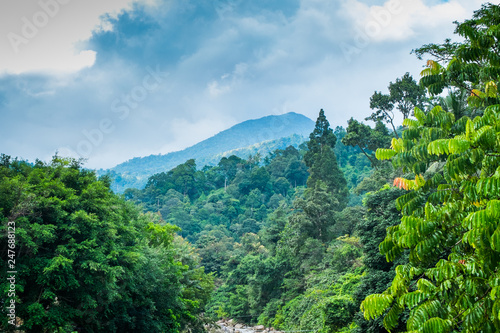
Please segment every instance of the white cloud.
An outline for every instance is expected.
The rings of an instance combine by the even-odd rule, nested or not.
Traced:
[[[128,0],[41,0],[37,1],[21,0],[5,0],[0,3],[0,50],[0,73],[18,74],[28,72],[73,72],[94,65],[96,53],[88,50],[79,50],[76,44],[80,41],[90,38],[93,30],[100,27],[102,15],[108,13],[113,16],[122,10],[130,7],[132,3],[138,1]],[[152,3],[152,0],[141,0],[145,2]],[[110,29],[104,26],[100,29]]]
[[[183,118],[177,118],[171,119],[163,124],[162,127],[172,135],[174,139],[161,146],[158,152],[166,153],[179,150],[188,147],[212,136],[217,133],[226,129],[231,125],[229,120],[224,117],[217,118],[217,117],[210,116],[207,118],[203,118],[194,120],[190,120]]]
[[[208,83],[207,88],[210,97],[214,97],[215,98],[228,93],[243,80],[246,73],[248,69],[248,64],[244,63],[239,63],[234,66],[234,70],[230,73],[226,73],[221,76],[219,80],[214,80]]]
[[[384,41],[399,41],[413,38],[417,34],[433,31],[438,34],[442,32],[441,28],[446,27],[447,34],[451,23],[456,20],[460,21],[468,17],[471,12],[465,8],[470,6],[470,2],[453,0],[448,2],[433,4],[428,4],[422,0],[391,0],[387,1],[381,6],[370,6],[358,0],[348,0],[344,2],[343,7],[345,11],[351,18],[355,28],[358,33],[369,37],[371,41],[377,42]]]
[[[217,97],[230,91],[231,89],[232,88],[228,85],[220,85],[217,81],[213,81],[209,83],[207,88],[210,95],[210,96],[215,97]]]

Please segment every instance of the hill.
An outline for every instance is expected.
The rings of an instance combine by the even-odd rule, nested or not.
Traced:
[[[99,170],[98,174],[110,174],[114,180],[113,189],[117,192],[122,192],[128,187],[140,188],[144,186],[151,175],[169,170],[189,159],[195,159],[198,167],[217,164],[221,157],[225,156],[236,155],[243,158],[260,153],[263,157],[271,151],[291,145],[297,146],[304,142],[314,127],[314,122],[303,115],[291,112],[283,115],[274,115],[252,120],[245,121],[236,125],[192,146],[180,151],[143,157],[136,157],[107,170]]]

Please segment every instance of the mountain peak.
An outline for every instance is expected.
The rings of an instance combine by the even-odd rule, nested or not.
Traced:
[[[214,165],[218,163],[215,159],[230,151],[239,151],[243,148],[251,147],[259,143],[289,138],[285,143],[298,144],[304,141],[314,128],[314,122],[306,116],[293,112],[280,115],[271,115],[256,119],[247,120],[233,126],[209,138],[183,150],[161,155],[152,155],[144,157],[137,157],[120,164],[113,168],[108,170],[115,178],[115,183],[120,182],[120,186],[113,186],[119,193],[128,187],[143,187],[151,175],[169,170],[189,159],[195,159],[198,167],[206,165]]]

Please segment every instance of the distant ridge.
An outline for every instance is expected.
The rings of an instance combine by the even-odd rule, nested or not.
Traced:
[[[153,174],[167,171],[190,159],[195,159],[198,167],[217,164],[221,157],[226,156],[226,152],[232,151],[236,155],[246,154],[245,159],[250,153],[254,154],[262,149],[264,153],[273,147],[279,147],[287,143],[294,145],[298,145],[304,141],[313,130],[315,124],[312,120],[301,114],[292,112],[282,115],[273,115],[242,122],[209,138],[183,150],[166,154],[152,155],[144,157],[136,157],[107,170],[99,170],[99,174],[109,173],[114,179],[113,189],[118,192],[122,192],[129,187],[141,188],[145,186],[148,178]],[[256,144],[262,144],[259,149]]]

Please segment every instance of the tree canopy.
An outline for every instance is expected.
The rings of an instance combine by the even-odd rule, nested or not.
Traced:
[[[424,88],[418,85],[417,83],[409,73],[405,73],[402,78],[397,78],[395,83],[390,82],[388,88],[390,94],[383,94],[380,92],[375,91],[370,100],[370,108],[376,110],[364,120],[371,120],[375,122],[384,121],[390,124],[396,137],[399,137],[394,122],[395,119],[393,110],[395,108],[402,114],[404,119],[408,118],[415,107],[423,107],[423,105],[426,100]]]
[[[424,70],[421,82],[432,93],[438,93],[446,87],[454,87],[470,91],[469,106],[482,114],[472,119],[466,116],[456,119],[454,113],[444,111],[439,105],[425,112],[416,107],[414,119],[406,119],[402,124],[407,127],[401,139],[393,139],[392,149],[379,149],[376,154],[379,159],[391,159],[394,166],[403,168],[408,176],[396,178],[393,185],[410,191],[396,200],[396,204],[403,214],[400,224],[388,228],[386,238],[380,245],[380,251],[389,260],[394,260],[408,248],[409,259],[396,267],[394,280],[385,292],[368,296],[361,305],[366,318],[373,318],[384,314],[384,325],[389,331],[395,327],[402,312],[407,310],[406,330],[414,332],[495,332],[500,330],[499,308],[500,304],[497,295],[500,242],[498,225],[500,164],[499,127],[500,106],[496,89],[498,81],[496,57],[496,42],[500,13],[498,5],[486,4],[474,14],[473,18],[457,25],[457,33],[466,38],[464,42],[449,48],[450,56],[439,60],[450,59],[446,69],[436,61],[428,61],[428,69]]]
[[[326,185],[328,191],[333,194],[334,198],[339,202],[338,210],[342,210],[347,204],[349,198],[349,194],[347,186],[347,182],[343,174],[338,165],[334,150],[337,139],[322,109],[321,109],[317,119],[315,128],[311,134],[310,139],[307,143],[308,150],[304,156],[304,161],[309,168],[310,176],[307,181],[308,188],[315,188],[317,182],[320,181]]]
[[[201,327],[202,321],[193,321],[201,312],[212,288],[212,279],[199,268],[199,259],[194,256],[186,243],[173,235],[179,228],[161,222],[156,214],[141,214],[139,209],[112,193],[107,179],[98,180],[93,172],[82,169],[78,161],[55,157],[50,164],[38,162],[33,165],[2,155],[0,167],[0,219],[2,223],[2,253],[6,259],[10,248],[6,239],[7,225],[15,225],[16,299],[16,316],[22,321],[19,329],[31,332],[118,332],[161,331],[178,332],[187,327]],[[8,301],[6,271],[2,270],[2,307]],[[5,315],[0,322],[2,331],[14,331],[16,327],[7,323]]]

